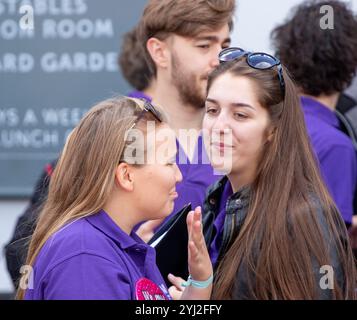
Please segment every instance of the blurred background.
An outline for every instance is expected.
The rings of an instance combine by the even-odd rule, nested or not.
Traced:
[[[27,206],[35,184],[41,173],[45,164],[57,158],[67,135],[88,108],[97,102],[114,95],[125,94],[132,89],[120,73],[117,62],[123,34],[132,29],[141,15],[146,0],[104,0],[100,1],[90,0],[35,0],[31,1],[13,0],[0,0],[0,250],[0,298],[6,298],[13,290],[12,283],[7,271],[3,250],[4,245],[10,240],[16,221]],[[268,52],[272,53],[269,36],[272,29],[286,19],[295,5],[304,2],[299,0],[238,0],[235,18],[235,25],[232,35],[232,45],[251,50]],[[33,29],[26,29],[32,22],[22,20],[25,14],[18,11],[27,3],[34,8]],[[357,0],[347,1],[353,10],[357,13]],[[357,86],[356,78],[353,86]]]

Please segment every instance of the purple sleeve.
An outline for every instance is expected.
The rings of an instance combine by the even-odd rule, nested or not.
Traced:
[[[332,197],[345,222],[351,223],[353,213],[353,200],[357,177],[357,172],[356,155],[354,149],[341,146],[330,149],[320,160],[322,174]]]
[[[132,299],[130,279],[124,264],[120,265],[99,256],[90,254],[80,254],[64,261],[51,270],[44,281],[43,292],[44,299],[49,300],[86,300],[91,299],[100,300],[104,299],[109,300],[128,300]]]

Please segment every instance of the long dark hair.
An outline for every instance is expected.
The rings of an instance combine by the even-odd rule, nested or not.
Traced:
[[[318,286],[314,266],[332,265],[331,256],[331,246],[336,249],[343,273],[344,282],[342,286],[334,279],[334,290],[331,290],[332,298],[339,299],[355,299],[356,273],[352,251],[349,243],[346,227],[323,182],[307,135],[303,114],[294,84],[284,67],[285,98],[280,87],[276,69],[258,70],[249,67],[244,58],[238,61],[233,61],[222,64],[211,74],[208,83],[208,91],[215,80],[225,73],[248,78],[254,83],[260,104],[268,110],[271,123],[274,128],[273,139],[264,146],[254,181],[251,186],[252,192],[247,217],[240,231],[219,263],[214,283],[212,299],[229,299],[233,297],[236,274],[241,266],[245,267],[249,275],[247,280],[251,299],[318,299]],[[322,212],[322,222],[319,215],[318,210]],[[327,242],[326,234],[332,240]]]

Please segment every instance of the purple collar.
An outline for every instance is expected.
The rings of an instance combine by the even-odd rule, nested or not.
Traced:
[[[312,98],[304,96],[301,97],[301,102],[303,109],[305,113],[319,118],[320,119],[324,122],[338,129],[339,129],[339,121],[335,113],[332,111],[326,106],[322,104],[316,100]]]
[[[104,210],[100,210],[99,212],[93,215],[86,217],[86,220],[97,229],[105,234],[118,244],[119,247],[125,250],[125,249],[136,246],[139,244],[145,244],[135,233],[134,231],[129,235],[122,230],[111,218]]]
[[[127,96],[133,98],[144,99],[148,101],[150,101],[153,99],[144,93],[140,91],[132,91],[128,93]]]

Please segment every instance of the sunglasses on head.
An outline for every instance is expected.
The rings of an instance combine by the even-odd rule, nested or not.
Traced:
[[[141,119],[145,114],[145,113],[149,112],[159,123],[163,122],[162,116],[158,110],[152,105],[152,103],[145,99],[138,99],[145,103],[142,110],[139,115],[138,115],[136,120],[132,127],[133,128]]]
[[[144,105],[141,111],[137,117],[135,121],[128,131],[132,130],[143,117],[145,114],[145,113],[149,112],[159,123],[163,122],[162,116],[158,110],[147,100],[142,98],[139,98],[137,99],[141,101],[145,104]],[[121,159],[118,163],[125,162],[127,161],[123,158],[125,154],[124,151]]]
[[[281,89],[284,97],[285,95],[285,81],[284,81],[282,68],[280,60],[273,56],[269,54],[261,52],[249,52],[237,47],[227,48],[222,50],[219,54],[219,62],[223,63],[234,60],[237,60],[243,57],[246,57],[246,61],[249,66],[255,69],[262,70],[270,69],[276,66],[278,71],[278,75]]]

